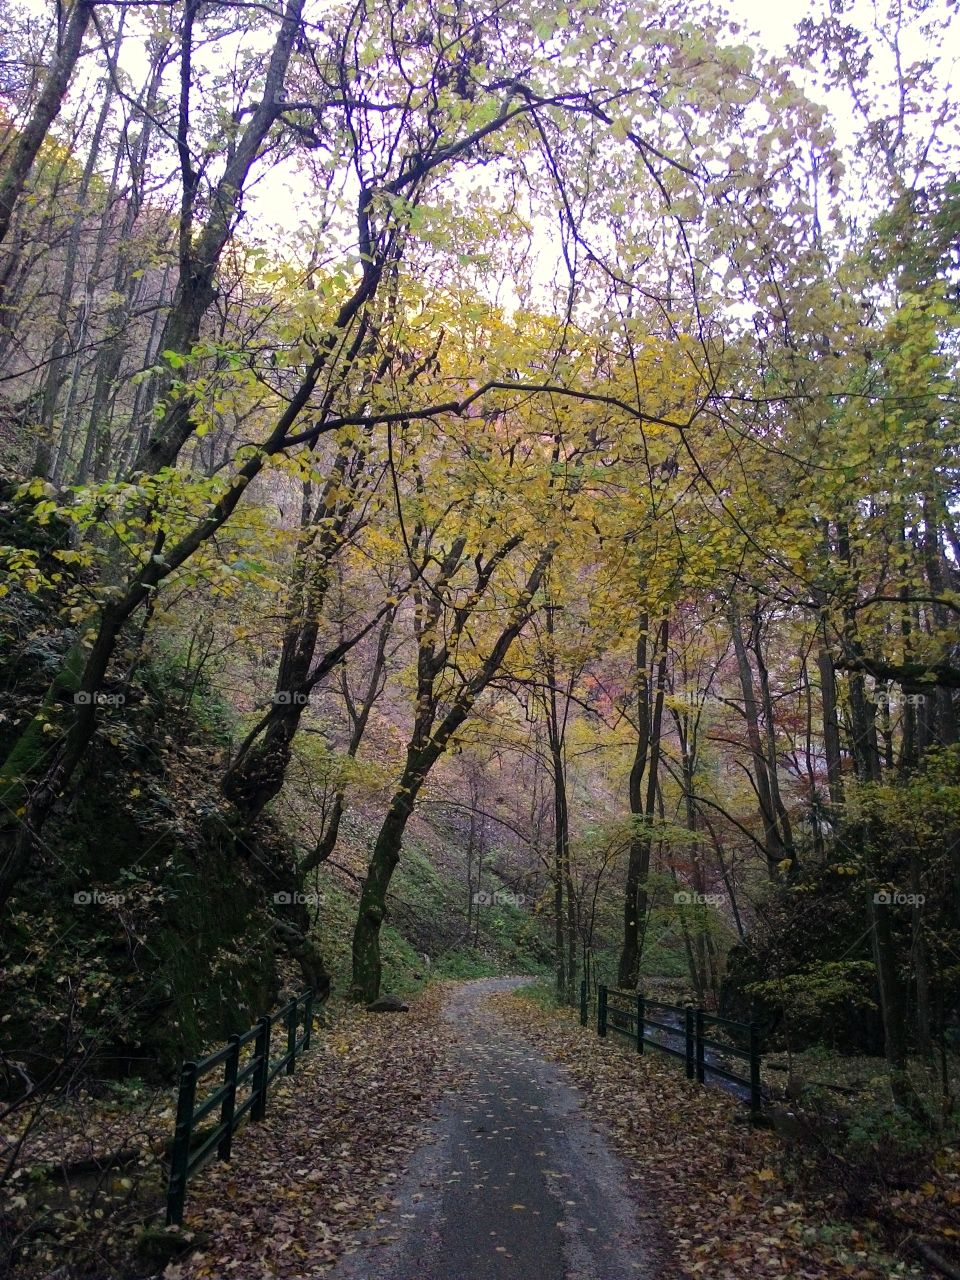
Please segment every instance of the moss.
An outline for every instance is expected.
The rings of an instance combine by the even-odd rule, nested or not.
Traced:
[[[89,1071],[102,1075],[146,1074],[172,1077],[182,1060],[246,1027],[275,1003],[280,979],[273,941],[268,879],[290,872],[293,855],[278,833],[265,826],[259,857],[241,848],[217,805],[216,776],[209,768],[208,738],[191,719],[159,701],[155,683],[152,697],[138,687],[126,706],[106,713],[70,808],[55,811],[45,831],[44,851],[33,872],[20,883],[4,941],[6,981],[0,992],[4,1047],[26,1061],[33,1054],[37,1065],[59,1060],[77,1038],[89,1052]],[[41,692],[43,669],[25,671],[21,690]]]
[[[80,643],[75,643],[68,652],[62,667],[48,687],[37,713],[31,717],[5,756],[0,774],[0,806],[5,811],[20,809],[27,796],[26,784],[42,761],[49,759],[52,742],[62,730],[57,729],[59,703],[77,691],[84,664],[84,652]]]
[[[142,1231],[136,1242],[136,1253],[146,1266],[160,1270],[186,1253],[209,1244],[209,1236],[195,1231],[187,1232],[173,1228],[148,1227]]]

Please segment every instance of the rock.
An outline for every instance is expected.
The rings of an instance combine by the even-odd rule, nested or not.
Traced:
[[[378,998],[366,1006],[368,1012],[405,1012],[409,1010],[409,1006],[398,997],[390,995],[386,995]]]
[[[165,1268],[167,1264],[189,1252],[201,1247],[210,1241],[209,1234],[173,1228],[165,1228],[148,1226],[141,1233],[136,1242],[136,1250],[138,1257],[146,1263],[160,1269]]]

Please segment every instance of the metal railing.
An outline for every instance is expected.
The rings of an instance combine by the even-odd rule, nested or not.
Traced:
[[[713,1015],[700,1008],[675,1005],[645,998],[642,994],[623,991],[601,985],[597,989],[597,1035],[604,1038],[612,1031],[629,1038],[641,1055],[646,1045],[684,1061],[687,1077],[704,1084],[708,1075],[716,1076],[746,1091],[752,1114],[757,1115],[762,1108],[761,1061],[759,1029],[755,1023],[743,1023]],[[587,983],[581,984],[581,1025],[586,1026],[589,1020],[589,1000]],[[740,1074],[718,1061],[718,1057],[739,1059],[747,1063],[747,1075]],[[733,1039],[721,1041],[706,1034],[707,1029],[716,1027],[720,1033],[730,1031]],[[675,1043],[665,1042],[659,1037],[671,1037]]]
[[[293,1075],[297,1055],[310,1047],[315,992],[310,988],[271,1015],[265,1016],[246,1032],[231,1036],[226,1046],[199,1061],[184,1061],[181,1070],[175,1131],[171,1152],[167,1199],[167,1225],[181,1225],[188,1181],[215,1152],[220,1160],[230,1160],[233,1135],[247,1113],[254,1122],[264,1118],[269,1087],[281,1072]],[[202,1079],[223,1066],[222,1082],[198,1103],[197,1094]],[[286,1048],[279,1057],[271,1059],[271,1032],[281,1022],[286,1032]],[[214,1128],[196,1133],[197,1126],[219,1107],[219,1116]],[[252,1043],[253,1049],[241,1067],[242,1051]],[[246,1097],[240,1097],[247,1085]]]

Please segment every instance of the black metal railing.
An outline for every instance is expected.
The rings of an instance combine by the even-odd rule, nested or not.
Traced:
[[[707,1076],[715,1076],[744,1091],[753,1114],[759,1114],[762,1104],[760,1037],[758,1027],[713,1015],[698,1007],[674,1005],[646,998],[641,993],[627,992],[601,985],[597,989],[597,1035],[604,1039],[610,1030],[630,1039],[641,1055],[646,1045],[684,1061],[687,1077],[705,1083]],[[581,1025],[588,1025],[590,1004],[587,984],[582,982],[580,1003]],[[745,1061],[747,1074],[739,1074],[724,1063],[732,1059]],[[719,1034],[729,1033],[729,1039],[720,1040],[706,1034],[707,1028],[716,1028]]]
[[[230,1160],[233,1135],[245,1116],[256,1122],[264,1117],[269,1087],[281,1072],[293,1075],[298,1054],[310,1047],[315,992],[310,988],[271,1015],[261,1017],[253,1028],[230,1037],[226,1046],[201,1060],[182,1063],[175,1130],[171,1152],[167,1199],[167,1224],[181,1225],[188,1181],[215,1152],[220,1160]],[[198,1103],[197,1096],[202,1080],[223,1066],[222,1082]],[[272,1029],[279,1023],[286,1030],[286,1048],[279,1057],[271,1058]],[[213,1129],[197,1127],[219,1108],[219,1116]],[[245,1048],[254,1046],[241,1066]]]

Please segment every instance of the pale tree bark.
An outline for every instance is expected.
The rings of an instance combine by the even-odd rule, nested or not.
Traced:
[[[201,177],[194,163],[190,139],[191,85],[194,31],[200,0],[185,0],[177,145],[180,160],[182,191],[179,224],[179,277],[173,302],[162,332],[160,349],[188,356],[199,338],[202,322],[216,296],[215,279],[223,251],[232,233],[248,178],[268,135],[282,109],[281,96],[290,58],[299,29],[305,0],[288,0],[269,61],[261,101],[256,105],[209,200],[209,214],[199,232],[195,224]],[[156,398],[170,398],[165,412],[134,460],[132,471],[153,474],[174,462],[194,430],[192,395],[172,393],[173,378],[169,375],[162,379]]]
[[[828,791],[831,803],[835,807],[842,806],[844,799],[840,731],[837,710],[836,677],[832,654],[826,642],[825,623],[818,625],[817,664],[820,686],[823,744],[827,771]]]
[[[50,473],[52,461],[52,440],[56,410],[65,377],[70,344],[70,310],[79,259],[79,251],[88,211],[87,202],[91,184],[99,159],[103,136],[114,99],[112,80],[108,81],[91,139],[77,195],[77,205],[65,251],[63,276],[57,307],[56,329],[43,388],[41,411],[41,437],[38,443],[34,466],[35,474],[45,477]],[[120,11],[112,56],[115,61],[120,51],[125,15]],[[109,202],[103,217],[109,214]]]

